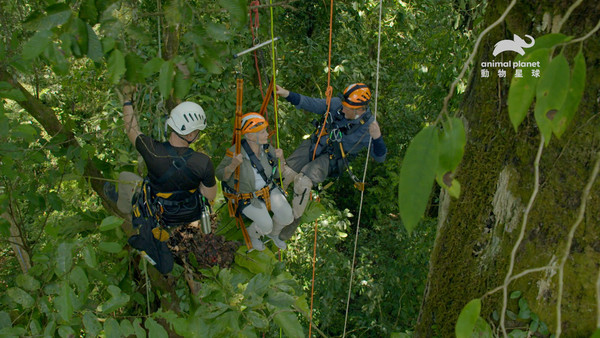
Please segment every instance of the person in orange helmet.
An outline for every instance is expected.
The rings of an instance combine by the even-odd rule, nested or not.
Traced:
[[[280,239],[287,240],[293,235],[308,203],[310,191],[314,185],[323,182],[327,177],[339,175],[348,168],[348,157],[352,158],[362,150],[368,148],[371,143],[370,154],[376,162],[382,162],[386,159],[387,150],[380,128],[370,111],[371,92],[368,86],[363,83],[355,83],[346,87],[342,95],[331,99],[329,113],[327,121],[322,120],[311,137],[303,141],[299,147],[286,159],[287,165],[283,171],[283,186],[285,190],[290,183],[294,182],[293,212],[294,216],[294,221],[280,232]],[[298,108],[321,115],[325,115],[327,108],[326,99],[308,97],[277,86],[276,93]],[[351,177],[356,180],[350,170]],[[325,123],[325,129],[321,128]]]
[[[277,247],[283,250],[286,249],[286,243],[279,238],[280,231],[293,221],[292,210],[284,194],[273,180],[279,176],[277,169],[277,157],[284,166],[283,150],[275,148],[269,144],[267,127],[268,123],[263,116],[257,113],[249,113],[242,116],[241,131],[243,135],[241,153],[235,154],[235,146],[232,146],[216,169],[216,177],[223,182],[223,190],[226,198],[234,198],[236,193],[241,199],[237,212],[241,213],[253,221],[247,229],[253,248],[260,251],[264,250],[265,246],[260,236],[265,236],[271,239]],[[237,167],[240,167],[239,180],[239,191],[234,191],[235,182],[234,173]],[[274,214],[271,218],[269,211]]]

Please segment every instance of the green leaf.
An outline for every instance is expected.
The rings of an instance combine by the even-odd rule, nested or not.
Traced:
[[[95,0],[84,0],[81,4],[79,12],[79,17],[84,20],[88,22],[89,24],[94,25],[98,22],[98,11],[95,4]]]
[[[7,328],[11,328],[12,326],[12,321],[9,314],[8,313],[4,311],[0,311],[0,330]]]
[[[519,311],[518,318],[520,319],[524,319],[526,320],[531,318],[531,311],[525,298],[520,298],[518,304],[519,302]]]
[[[473,332],[473,337],[486,338],[493,338],[494,336],[491,328],[489,324],[483,318],[479,317],[478,316]]]
[[[249,282],[244,292],[244,296],[247,297],[252,293],[256,294],[258,296],[262,297],[267,291],[269,287],[270,277],[263,273],[259,273],[252,278]]]
[[[261,314],[254,311],[249,311],[246,315],[246,317],[251,324],[256,328],[261,329],[266,329],[268,326],[268,321],[266,317]]]
[[[122,247],[122,245],[118,243],[114,242],[100,242],[98,246],[99,249],[110,253],[118,253],[121,251]]]
[[[106,337],[107,338],[118,338],[122,337],[122,335],[119,324],[117,320],[113,318],[108,318],[104,324],[104,330]]]
[[[399,183],[399,194],[398,198],[401,218],[408,233],[411,233],[423,215],[432,189],[439,158],[439,140],[437,128],[434,126],[428,126],[419,132],[412,141],[407,150],[401,169]]]
[[[112,84],[116,84],[120,81],[126,70],[125,65],[125,60],[123,55],[121,51],[116,49],[112,51],[108,60],[108,77]]]
[[[20,288],[14,287],[7,289],[7,291],[8,295],[11,299],[25,308],[29,308],[33,306],[35,304],[35,300],[27,292]]]
[[[84,270],[80,266],[76,266],[71,272],[69,280],[72,283],[76,286],[79,291],[79,295],[83,295],[87,294],[87,290],[89,285],[89,280]]]
[[[145,77],[148,77],[156,73],[160,70],[162,66],[165,62],[162,58],[156,57],[154,57],[143,66],[143,73]]]
[[[73,246],[71,243],[61,242],[58,246],[56,253],[56,269],[55,271],[58,276],[62,276],[71,270],[73,259],[72,250]]]
[[[298,338],[305,337],[305,334],[301,326],[295,313],[285,311],[287,312],[278,312],[273,318],[276,325],[283,329],[284,333],[287,337],[294,337]]]
[[[527,332],[517,329],[512,331],[508,334],[508,337],[510,338],[526,338],[528,337]]]
[[[93,29],[90,25],[86,23],[87,32],[88,40],[87,54],[89,58],[95,62],[101,62],[103,55],[103,48],[101,43],[98,37]]]
[[[39,56],[51,43],[53,34],[51,31],[47,30],[37,31],[23,46],[22,55],[23,59],[28,60],[32,60]]]
[[[59,296],[54,299],[54,304],[56,309],[57,309],[60,316],[63,320],[67,322],[71,320],[74,310],[74,304],[73,306],[75,296],[74,292],[70,286],[66,282],[61,284],[60,292]]]
[[[141,319],[137,318],[133,321],[133,327],[137,338],[146,338],[146,331],[141,326]],[[190,318],[194,318],[192,317],[190,316]]]
[[[443,130],[439,135],[439,158],[437,174],[445,174],[448,172],[453,172],[457,167],[461,161],[464,153],[464,149],[466,142],[466,136],[463,122],[458,118],[451,117],[450,119],[442,124]]]
[[[209,22],[206,26],[206,30],[207,36],[209,36],[213,39],[217,41],[226,41],[230,39],[226,25]]]
[[[536,87],[540,78],[532,76],[524,76],[522,77],[514,77],[512,78],[508,96],[508,107],[509,117],[516,131],[525,118],[530,107],[536,92]],[[546,48],[542,49],[539,49],[533,52],[528,52],[522,60],[524,62],[540,62],[540,72],[542,72],[548,60],[550,50]]]
[[[85,330],[86,333],[92,336],[95,336],[100,335],[99,334],[102,329],[102,327],[98,319],[92,312],[88,311],[86,311],[83,316],[83,319],[82,319]]]
[[[9,237],[11,236],[10,231],[10,223],[6,220],[4,218],[0,218],[0,236],[3,237]]]
[[[192,84],[192,79],[189,77],[186,78],[184,74],[178,70],[175,75],[174,82],[174,92],[173,94],[175,98],[178,98],[183,99],[189,92],[191,88]]]
[[[600,329],[597,329],[592,335],[590,338],[600,338]]]
[[[522,292],[520,291],[515,291],[511,293],[510,296],[511,299],[518,299],[520,296],[521,298]]]
[[[473,331],[480,314],[481,308],[481,299],[473,299],[463,308],[458,318],[455,331],[457,338],[468,338],[472,337]]]
[[[26,22],[26,28],[33,30],[43,30],[50,29],[63,24],[67,22],[71,16],[72,12],[70,8],[67,4],[63,3],[59,3],[50,6],[46,9],[47,15],[40,15],[30,20],[28,19]]]
[[[121,292],[121,289],[114,285],[109,285],[107,289],[110,294],[111,294],[111,298],[107,301],[105,303],[101,304],[97,307],[97,310],[106,313],[110,313],[123,306],[129,302],[130,296]]]
[[[295,301],[293,297],[287,293],[281,292],[270,292],[267,298],[267,301],[271,304],[280,308],[287,308],[294,304]]]
[[[135,331],[133,326],[131,322],[127,319],[123,319],[120,324],[120,329],[123,336],[128,337],[132,335],[135,335]]]
[[[97,261],[95,251],[91,246],[88,245],[83,248],[83,254],[85,263],[90,267],[95,268],[97,267]]]
[[[125,58],[126,66],[126,70],[125,77],[128,82],[135,83],[141,83],[144,81],[143,68],[143,59],[135,53],[128,53]]]
[[[165,329],[153,319],[151,318],[147,318],[145,322],[145,325],[148,330],[148,337],[151,338],[168,338],[168,335]]]
[[[580,51],[575,58],[575,61],[567,94],[564,103],[552,121],[552,128],[555,135],[560,138],[572,120],[577,110],[585,89],[586,69],[585,59],[582,52]]]
[[[563,106],[569,86],[570,78],[570,72],[568,62],[562,53],[553,59],[541,75],[536,91],[536,97],[535,118],[539,129],[545,139],[546,146],[550,142],[552,131],[552,122],[559,109]]]
[[[160,69],[159,80],[158,86],[162,97],[166,99],[170,96],[173,83],[174,71],[174,67],[173,62],[170,60],[163,63]]]
[[[101,224],[99,228],[100,231],[108,231],[116,228],[122,225],[124,221],[120,218],[115,216],[108,216],[102,220]]]
[[[18,286],[26,290],[31,291],[35,291],[39,290],[41,286],[40,282],[33,277],[27,274],[22,274],[18,276],[17,275],[16,281]]]
[[[60,337],[68,338],[73,337],[74,337],[75,332],[72,327],[64,325],[61,325],[58,329],[58,333]]]
[[[269,274],[271,273],[274,267],[275,260],[271,252],[267,250],[261,251],[255,250],[246,254],[246,246],[241,246],[238,250],[235,256],[235,262],[242,267],[246,268],[253,273],[256,274],[262,273]]]
[[[537,50],[542,49],[548,49],[557,45],[557,44],[571,40],[572,38],[571,36],[567,36],[563,34],[557,33],[553,33],[551,34],[547,34],[543,36],[536,38],[534,46],[526,49],[526,54],[523,56],[518,55],[515,59],[515,61],[521,60],[529,54]]]
[[[70,65],[62,51],[58,47],[56,44],[51,45],[45,50],[45,54],[48,60],[53,71],[59,75],[64,75],[68,74]]]

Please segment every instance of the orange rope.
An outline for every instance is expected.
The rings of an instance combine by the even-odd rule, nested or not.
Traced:
[[[255,35],[255,29],[258,36],[259,20],[258,8],[257,6],[261,4],[258,0],[254,0],[249,4],[250,28],[252,35],[252,44],[254,47],[256,38]],[[259,83],[259,87],[261,94],[264,99],[265,95],[263,91],[262,80],[258,62],[257,52],[255,49],[254,53],[254,59]],[[254,13],[254,18],[252,17]],[[254,9],[251,8],[254,7]]]
[[[316,143],[312,158],[314,160],[316,156],[316,152],[322,135],[324,131],[329,113],[332,94],[332,88],[330,84],[331,76],[331,66],[332,44],[332,35],[333,13],[333,0],[331,0],[330,7],[329,41],[328,62],[328,74],[326,96],[326,101],[327,107],[323,124]],[[313,258],[312,265],[311,298],[309,326],[309,333],[308,337],[311,337],[312,332],[313,314],[314,287],[315,281],[315,273],[316,251],[317,245],[318,223],[316,219],[315,221]]]

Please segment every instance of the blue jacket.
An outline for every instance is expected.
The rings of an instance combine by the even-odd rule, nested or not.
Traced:
[[[332,121],[331,126],[339,128],[342,132],[342,145],[346,154],[352,157],[358,153],[364,148],[368,147],[370,138],[369,131],[369,125],[375,120],[371,118],[365,123],[361,125],[359,120],[350,120],[346,119],[342,111],[342,102],[340,97],[332,97],[330,105],[330,117]],[[291,91],[286,100],[294,105],[299,109],[303,109],[321,115],[325,114],[327,107],[326,99],[321,99],[309,97]],[[376,162],[382,162],[386,159],[387,149],[383,140],[383,136],[372,141],[370,154]],[[319,145],[317,150],[317,154],[321,154],[327,142],[329,135],[323,135],[320,140]]]

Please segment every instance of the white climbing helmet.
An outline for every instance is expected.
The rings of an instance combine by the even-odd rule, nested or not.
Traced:
[[[206,126],[206,117],[203,108],[199,105],[193,102],[186,101],[179,104],[171,111],[170,116],[167,120],[167,124],[178,134],[183,135],[187,135],[196,130],[204,130]]]

